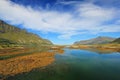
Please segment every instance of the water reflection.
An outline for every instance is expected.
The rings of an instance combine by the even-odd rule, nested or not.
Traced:
[[[114,50],[109,50],[107,49],[103,50],[91,48],[87,49],[83,49],[83,50],[87,50],[93,52],[95,52],[99,54],[111,54],[117,52],[115,53],[120,53],[119,51],[114,51],[116,50],[112,51]]]
[[[62,54],[58,54],[54,55],[51,56],[52,59],[51,59],[48,56],[47,59],[47,60],[43,60],[43,62],[49,62],[50,60],[50,64],[51,62],[53,63],[48,66],[44,67],[41,68],[35,67],[33,67],[37,69],[33,69],[28,72],[20,74],[17,74],[13,76],[6,78],[8,80],[120,80],[119,73],[120,75],[120,54],[117,52],[112,52],[112,54],[108,54],[104,53],[105,54],[99,54],[99,52],[95,51],[95,52],[87,50],[74,49],[64,48],[64,52],[55,50],[56,52],[57,53],[62,52]],[[28,63],[28,61],[24,61],[27,63]],[[50,51],[50,53],[52,52],[54,51]],[[33,56],[36,57],[38,56]],[[40,56],[43,57],[45,56]],[[32,63],[31,61],[30,63]]]

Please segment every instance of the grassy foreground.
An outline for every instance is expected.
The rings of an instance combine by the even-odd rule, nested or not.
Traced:
[[[27,72],[35,68],[42,67],[48,65],[54,61],[54,53],[50,52],[44,52],[42,53],[38,53],[30,55],[17,57],[11,59],[3,60],[0,61],[0,74],[5,75],[12,75],[24,72]]]
[[[12,48],[4,49],[0,49],[0,78],[1,76],[3,80],[4,79],[8,76],[10,76],[21,73],[26,72],[28,72],[32,70],[33,69],[37,68],[44,67],[52,63],[55,59],[54,60],[54,55],[57,53],[62,53],[60,54],[64,53],[64,50],[62,50],[62,47],[58,47],[58,45],[55,49],[55,47],[51,47],[43,46],[45,47],[33,48]]]

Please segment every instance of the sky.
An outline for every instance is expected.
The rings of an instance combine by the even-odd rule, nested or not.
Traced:
[[[28,31],[36,34],[43,38],[51,40],[54,44],[72,44],[76,41],[84,40],[97,37],[98,36],[104,36],[113,37],[117,38],[120,37],[120,0],[0,0],[0,19],[3,20],[8,23],[17,27],[26,29]]]

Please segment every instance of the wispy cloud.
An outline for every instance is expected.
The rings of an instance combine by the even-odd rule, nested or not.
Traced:
[[[24,28],[30,29],[37,30],[45,32],[51,32],[59,34],[58,38],[70,38],[70,37],[75,35],[87,33],[89,32],[89,34],[95,34],[105,32],[120,32],[120,27],[118,23],[120,19],[120,16],[117,14],[120,14],[120,11],[117,9],[113,7],[114,8],[104,8],[96,5],[92,3],[85,3],[67,2],[69,3],[62,1],[61,4],[73,5],[72,6],[74,7],[74,11],[72,12],[61,12],[53,10],[43,10],[41,6],[39,10],[36,10],[28,6],[29,7],[27,7],[10,2],[12,1],[6,0],[0,0],[0,18],[4,20],[10,21],[12,24],[16,24],[17,25],[22,24]],[[112,21],[113,23],[111,24],[110,22]],[[49,5],[46,7],[49,8]]]
[[[78,4],[82,2],[80,1],[65,1],[59,0],[61,1],[57,1],[56,4],[60,4],[67,5],[72,5],[70,4],[74,5],[72,4]]]

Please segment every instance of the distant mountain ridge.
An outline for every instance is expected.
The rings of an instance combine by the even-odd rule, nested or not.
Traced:
[[[46,39],[44,39],[35,34],[28,32],[26,30],[18,28],[8,24],[1,20],[0,21],[0,45],[4,43],[5,44],[7,44],[8,41],[8,43],[12,43],[16,44],[14,43],[18,44],[31,45],[52,45],[52,42]]]
[[[102,36],[100,36],[92,39],[86,40],[78,41],[74,43],[75,45],[80,44],[103,44],[111,42],[116,39],[114,38]]]
[[[113,41],[110,43],[116,43],[120,44],[120,38],[118,38]]]

